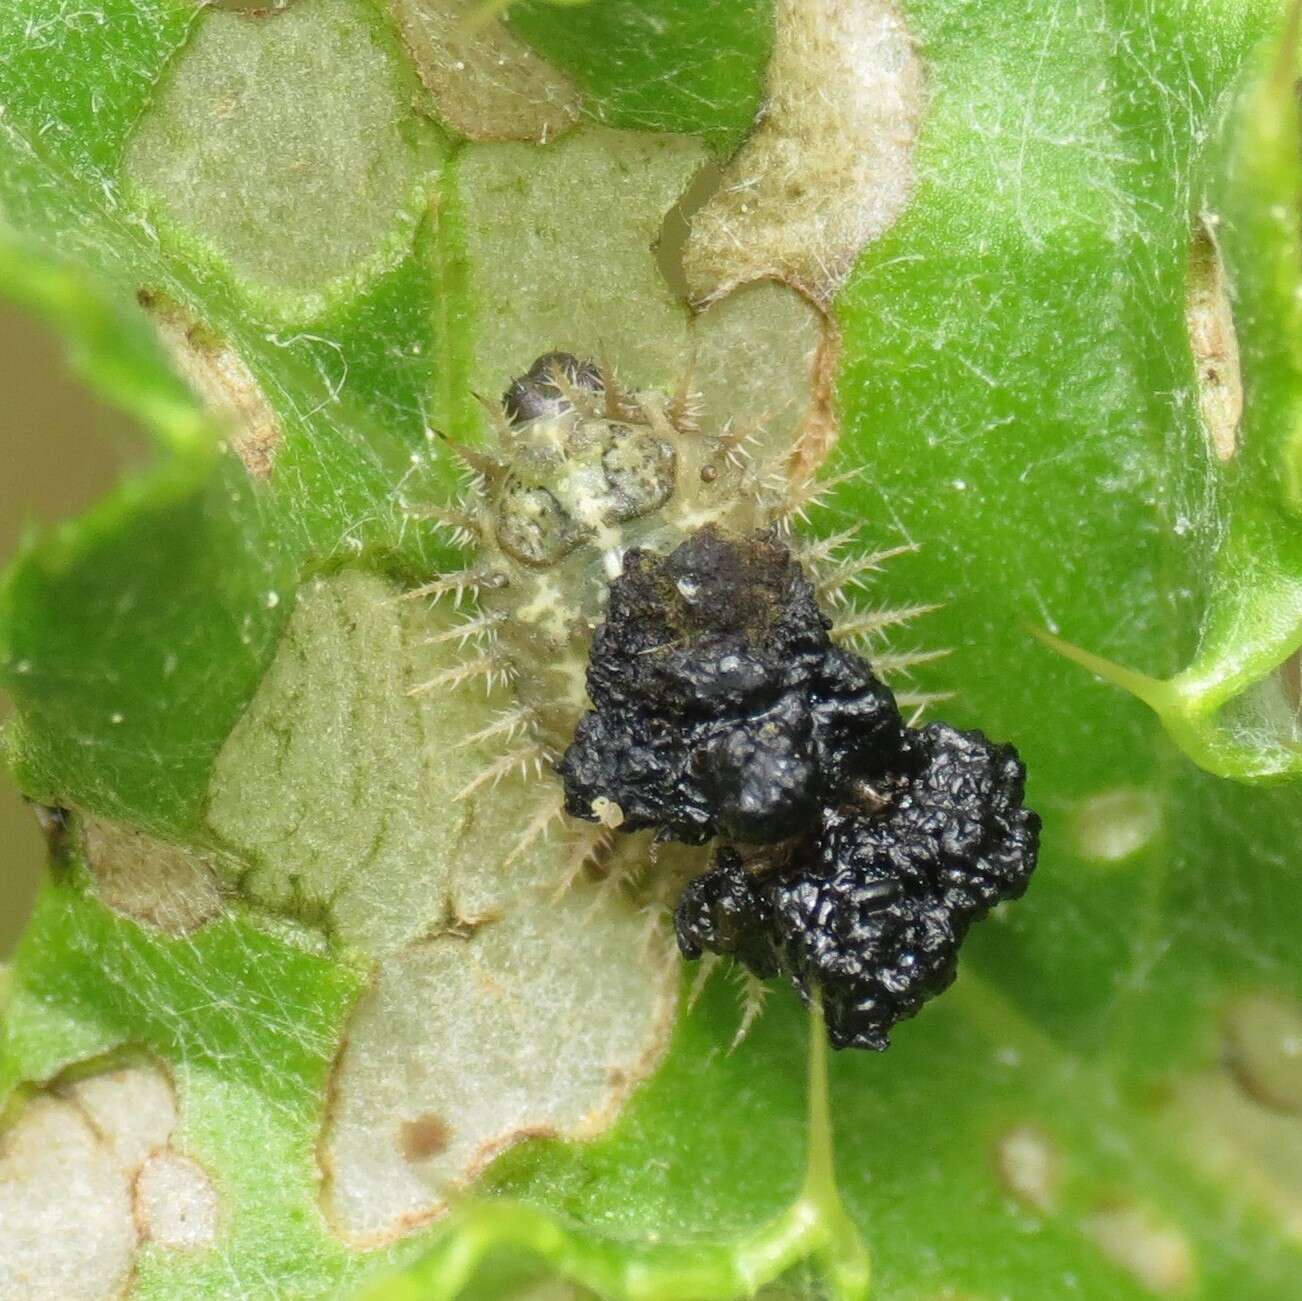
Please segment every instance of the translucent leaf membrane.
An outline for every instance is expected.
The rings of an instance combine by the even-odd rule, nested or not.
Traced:
[[[457,134],[474,140],[519,139],[547,142],[572,126],[579,114],[579,93],[564,73],[540,57],[496,17],[490,16],[476,0],[393,0],[388,9],[436,105],[440,118]]]
[[[585,93],[587,113],[612,126],[637,130],[697,135],[723,152],[735,146],[751,126],[761,105],[764,73],[773,41],[773,0],[626,0],[575,6],[532,0],[508,8],[505,21],[543,56],[571,75]]]
[[[209,247],[253,296],[267,295],[273,310],[293,304],[297,318],[319,315],[317,295],[399,259],[420,207],[411,201],[422,171],[421,138],[409,113],[413,87],[409,71],[394,57],[383,32],[348,0],[320,0],[290,8],[274,22],[255,23],[237,14],[214,13],[196,31],[132,135],[124,160],[125,175],[142,193],[140,205],[193,246],[196,260]]]

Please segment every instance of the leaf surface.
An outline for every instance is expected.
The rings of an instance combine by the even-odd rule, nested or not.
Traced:
[[[864,610],[941,602],[895,644],[950,652],[913,670],[918,689],[955,693],[935,713],[1019,746],[1045,826],[1042,862],[1029,895],[973,932],[958,985],[897,1031],[889,1053],[834,1055],[829,1090],[837,1189],[787,1256],[779,1232],[807,1177],[806,1014],[783,988],[735,1053],[736,999],[717,977],[675,1024],[667,1055],[607,1132],[584,1143],[542,1138],[508,1150],[474,1186],[472,1203],[386,1248],[349,1246],[321,1210],[319,1161],[336,1062],[389,942],[365,938],[378,900],[401,899],[412,930],[443,923],[420,881],[474,871],[450,849],[403,861],[403,845],[450,845],[447,807],[387,794],[402,726],[447,748],[481,703],[435,701],[420,720],[403,712],[411,646],[370,650],[373,628],[440,629],[410,605],[346,607],[333,660],[294,630],[311,583],[365,583],[394,595],[464,560],[422,510],[451,499],[462,472],[431,428],[471,441],[485,432],[471,390],[494,391],[547,349],[611,347],[622,370],[661,387],[708,347],[722,376],[783,372],[776,344],[713,328],[667,275],[661,225],[710,155],[736,145],[755,115],[772,36],[769,5],[608,4],[513,7],[509,25],[579,85],[590,121],[552,145],[464,141],[442,123],[383,13],[357,0],[304,0],[262,19],[162,0],[93,0],[71,20],[53,0],[15,0],[0,16],[0,281],[67,336],[79,372],[156,436],[156,461],[85,517],[32,540],[0,589],[0,680],[18,708],[6,746],[19,784],[35,799],[149,834],[213,874],[223,915],[179,938],[104,907],[77,838],[56,837],[53,874],[8,977],[2,1079],[17,1099],[123,1050],[161,1060],[176,1083],[187,1150],[210,1172],[223,1206],[219,1242],[195,1254],[140,1248],[138,1295],[336,1294],[365,1284],[379,1297],[431,1296],[457,1260],[479,1295],[514,1295],[548,1273],[621,1296],[855,1295],[831,1240],[842,1203],[871,1261],[873,1296],[1289,1297],[1299,1270],[1302,1097],[1287,1056],[1302,1027],[1296,788],[1228,780],[1296,766],[1296,624],[1298,149],[1274,5],[1073,0],[1024,15],[992,0],[911,0],[901,8],[928,77],[911,200],[832,298],[841,435],[825,472],[855,471],[808,526],[824,534],[862,520],[866,545],[916,544],[857,598]],[[1242,372],[1243,417],[1228,461],[1207,430],[1187,303],[1207,214],[1225,267]],[[1212,764],[1189,733],[1035,640],[1035,628],[1102,673],[1118,663],[1166,685],[1235,664],[1239,714],[1201,714],[1197,737],[1231,738],[1231,763]],[[277,808],[309,822],[346,812],[350,827],[277,856]],[[390,142],[373,157],[337,103],[364,98]],[[231,740],[241,718],[267,719],[256,767]],[[337,196],[377,178],[351,208]]]

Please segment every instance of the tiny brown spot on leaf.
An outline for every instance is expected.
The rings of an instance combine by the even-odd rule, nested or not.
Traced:
[[[447,1123],[439,1116],[433,1113],[426,1113],[418,1117],[402,1122],[399,1128],[399,1139],[402,1152],[408,1161],[417,1162],[428,1160],[445,1152],[451,1144],[452,1132]]]

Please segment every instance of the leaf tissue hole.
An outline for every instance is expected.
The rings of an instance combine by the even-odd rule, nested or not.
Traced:
[[[1220,462],[1228,462],[1235,454],[1243,408],[1243,394],[1238,345],[1226,275],[1214,232],[1215,218],[1208,214],[1197,221],[1190,244],[1186,307],[1186,320],[1196,373],[1200,414],[1215,456]]]

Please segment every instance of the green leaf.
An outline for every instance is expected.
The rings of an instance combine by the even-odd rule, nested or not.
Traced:
[[[77,371],[154,435],[157,460],[83,518],[31,538],[0,588],[0,681],[17,706],[7,750],[21,788],[50,807],[52,877],[5,983],[1,1074],[12,1132],[126,1060],[163,1072],[176,1097],[169,1151],[200,1169],[218,1212],[199,1247],[130,1240],[132,1295],[521,1295],[553,1274],[610,1297],[725,1296],[873,1296],[1289,1297],[1300,1267],[1302,978],[1296,945],[1298,809],[1292,789],[1223,780],[1295,772],[1297,719],[1287,663],[1297,648],[1298,151],[1288,72],[1295,38],[1268,2],[1079,0],[1029,15],[990,0],[908,0],[900,16],[926,67],[919,139],[887,142],[907,164],[902,208],[824,261],[852,270],[792,289],[764,282],[691,305],[693,208],[767,96],[768,154],[792,159],[790,206],[749,216],[731,188],[724,227],[752,260],[804,212],[801,184],[846,200],[838,152],[784,120],[777,78],[796,63],[814,84],[828,43],[791,37],[808,4],[513,6],[508,27],[578,86],[590,122],[547,142],[458,136],[425,47],[436,6],[305,0],[260,18],[171,0],[92,0],[73,22],[50,0],[16,0],[0,16],[0,283],[66,334]],[[463,476],[441,437],[470,444],[488,432],[479,404],[551,348],[607,355],[634,383],[670,388],[695,355],[707,422],[762,420],[770,448],[789,449],[811,397],[834,387],[840,436],[825,473],[854,472],[811,517],[817,535],[861,522],[865,548],[913,544],[855,598],[863,615],[941,603],[892,644],[949,654],[914,665],[910,690],[955,693],[932,712],[1018,744],[1045,827],[1042,863],[1028,897],[975,930],[956,986],[896,1032],[889,1053],[807,1059],[808,1018],[784,987],[735,1051],[736,999],[716,978],[695,1002],[636,899],[586,880],[557,895],[573,857],[557,835],[511,859],[535,789],[512,777],[466,801],[456,796],[495,760],[487,731],[511,692],[455,686],[457,615],[403,594],[472,559],[436,520]],[[1243,385],[1240,420],[1190,319],[1220,259]],[[1156,707],[1161,719],[1036,642],[1034,630]],[[855,0],[855,33],[897,22],[876,0]],[[442,1182],[477,1175],[445,1219]]]
[[[827,1043],[820,1007],[810,1017],[808,1136],[804,1178],[795,1199],[771,1220],[738,1237],[715,1242],[661,1243],[653,1233],[642,1240],[568,1229],[553,1216],[518,1203],[485,1201],[469,1206],[441,1236],[441,1241],[417,1266],[393,1278],[383,1280],[364,1294],[373,1301],[413,1301],[460,1296],[485,1257],[510,1245],[530,1250],[562,1274],[603,1295],[636,1295],[648,1298],[726,1298],[750,1294],[808,1257],[817,1260],[837,1296],[866,1296],[871,1272],[863,1243],[841,1204],[835,1178],[830,1119],[828,1114]]]
[[[145,353],[149,325],[126,298],[147,300],[156,321],[177,336],[182,361],[209,374],[209,387],[245,389],[226,396],[209,433],[146,479],[127,485],[86,523],[30,551],[0,598],[33,611],[9,621],[3,640],[5,686],[40,719],[17,759],[27,789],[162,829],[192,828],[217,750],[252,693],[304,572],[364,552],[380,564],[424,573],[444,551],[426,535],[414,539],[393,502],[392,486],[426,444],[419,400],[428,382],[428,277],[415,275],[420,249],[304,331],[267,321],[253,304],[234,298],[226,276],[206,273],[183,257],[161,251],[143,215],[128,223],[119,189],[128,129],[140,116],[142,82],[152,61],[155,76],[184,33],[173,13],[147,33],[109,5],[103,23],[115,33],[107,49],[83,50],[76,29],[48,22],[38,5],[9,15],[5,164],[13,167],[11,221],[24,240],[12,255],[21,275],[15,286],[66,321],[74,336],[101,334],[110,327],[93,317],[126,316],[123,332]],[[218,456],[217,436],[241,418],[241,406],[263,410],[276,447],[276,484],[252,481],[237,457]],[[153,347],[153,359],[142,359],[133,394],[120,378],[103,387],[172,444],[175,419],[149,396],[166,365]],[[76,250],[82,244],[101,289],[69,288],[65,262],[54,262],[40,278],[25,264],[47,246]],[[38,49],[51,67],[111,68],[94,105],[34,61]],[[313,177],[290,167],[276,184],[282,205],[305,207],[321,197]],[[280,76],[274,62],[265,72],[289,117],[307,84],[320,84],[305,68],[301,85]],[[369,415],[354,409],[357,384],[404,402],[400,422],[381,404]],[[62,656],[100,646],[88,659],[112,666],[112,681],[68,670]],[[344,53],[374,60],[361,28],[345,26]],[[380,350],[371,324],[378,312],[393,328]],[[220,171],[200,177],[215,202],[225,181]],[[232,352],[239,358],[236,380],[222,381]],[[249,20],[215,14],[226,31]],[[342,79],[355,71],[341,54],[336,64]],[[38,34],[26,43],[17,35],[25,22]],[[173,687],[165,696],[155,689],[161,674]],[[171,47],[161,46],[158,31],[173,33]],[[45,610],[58,626],[42,627]]]
[[[361,970],[268,934],[266,925],[231,916],[188,937],[168,942],[120,919],[66,883],[43,894],[18,952],[6,1016],[9,1069],[25,1080],[48,1081],[76,1062],[91,1062],[124,1045],[167,1063],[183,1117],[185,1149],[223,1190],[229,1258],[209,1251],[196,1261],[158,1250],[142,1254],[132,1293],[144,1296],[225,1296],[255,1278],[278,1278],[281,1286],[319,1295],[337,1290],[357,1267],[305,1209],[314,1196],[316,1169],[310,1130],[346,1015],[365,978]]]
[[[1048,642],[1152,706],[1180,748],[1211,773],[1242,780],[1278,780],[1302,772],[1298,745],[1297,652],[1302,643],[1302,554],[1298,544],[1300,391],[1302,370],[1302,256],[1297,233],[1297,195],[1302,192],[1302,140],[1294,94],[1298,11],[1295,5],[1281,40],[1262,49],[1256,72],[1224,124],[1219,169],[1211,172],[1203,199],[1210,260],[1223,266],[1232,302],[1242,389],[1246,397],[1240,427],[1231,430],[1223,464],[1212,485],[1220,529],[1199,646],[1186,668],[1165,680],[1126,670],[1052,639]]]
[[[723,153],[735,146],[751,126],[762,99],[764,70],[772,47],[773,0],[652,0],[603,0],[573,8],[539,0],[527,0],[508,9],[508,24],[549,60],[572,75],[585,93],[587,110],[596,119],[613,127],[699,135]]]

